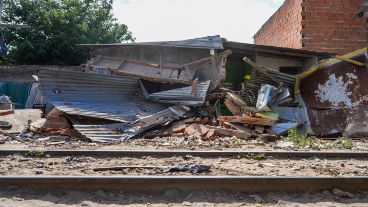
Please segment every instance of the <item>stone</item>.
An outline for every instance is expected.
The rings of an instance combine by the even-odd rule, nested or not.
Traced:
[[[329,191],[325,190],[321,193],[325,196],[331,196],[331,193]]]
[[[339,189],[335,188],[336,189],[333,189],[332,193],[336,196],[344,198],[354,198],[354,195],[351,193],[343,191]]]
[[[284,141],[282,142],[278,142],[276,146],[277,148],[284,149],[292,148],[294,147],[294,143],[292,142],[286,141],[286,142]]]
[[[266,201],[264,202],[271,203],[278,203],[280,199],[271,193],[270,193],[266,195],[264,199]]]
[[[195,202],[190,206],[195,207],[214,207],[214,204],[205,202]]]
[[[261,167],[276,167],[276,165],[272,163],[261,163],[259,164],[263,166]]]
[[[107,196],[105,192],[103,190],[99,190],[95,192],[95,196],[96,195],[100,197],[106,197]]]
[[[257,194],[253,194],[248,196],[253,199],[256,203],[263,203],[264,202],[262,198],[258,195]]]
[[[166,189],[164,193],[164,196],[170,197],[174,197],[179,195],[180,194],[180,190],[176,188],[168,188],[170,189]]]
[[[43,174],[43,171],[39,171],[39,170],[34,173],[38,174],[36,175]]]
[[[18,159],[18,162],[25,162],[30,160],[30,158],[28,158],[22,157]]]
[[[79,205],[84,206],[94,206],[94,204],[92,202],[88,201],[84,201]]]
[[[267,134],[262,134],[258,135],[259,139],[264,142],[266,143],[273,142],[277,141],[278,137],[277,135]]]
[[[191,206],[192,203],[187,201],[184,201],[182,204],[182,205],[187,206]]]

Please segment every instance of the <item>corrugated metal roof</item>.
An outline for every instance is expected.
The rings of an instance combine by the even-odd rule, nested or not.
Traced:
[[[265,45],[261,45],[245,43],[229,41],[224,41],[223,45],[225,49],[230,50],[235,54],[236,54],[243,51],[244,52],[248,51],[253,52],[282,55],[286,56],[303,57],[314,56],[318,57],[322,59],[331,57],[331,54],[326,52],[316,51],[307,50],[290,48],[280,47]]]
[[[130,77],[116,76],[111,76],[91,73],[59,70],[41,70],[39,74],[40,82],[40,88],[43,94],[47,99],[51,103],[60,110],[66,113],[71,114],[105,119],[123,122],[130,122],[135,120],[139,117],[150,115],[167,108],[165,105],[146,101],[139,96],[139,86],[138,79]]]
[[[176,119],[185,115],[185,113],[189,111],[189,109],[184,107],[178,106],[173,106],[164,110],[152,115],[144,117],[140,119],[133,123],[119,123],[115,124],[95,125],[73,125],[75,129],[79,131],[83,135],[92,140],[97,142],[118,141],[125,141],[144,131],[149,129],[160,124],[170,122]]]
[[[194,96],[192,96],[192,86],[184,87],[176,89],[165,91],[150,94],[146,97],[154,101],[166,103],[177,104],[191,106],[196,106],[201,105],[204,103],[208,89],[210,85],[211,81],[208,81],[199,83],[198,84],[196,88],[196,92]],[[143,84],[142,87],[144,87]]]
[[[261,88],[262,84],[268,84],[276,87],[280,86],[278,85],[280,84],[270,79],[269,77],[262,73],[257,71],[258,70],[253,70],[252,72],[251,79],[246,81],[245,84],[245,90],[242,96],[248,105],[253,106],[256,104],[259,89]],[[294,87],[295,76],[277,71],[269,69],[266,69],[267,72],[285,84],[289,89],[291,93],[293,93]]]
[[[219,35],[214,35],[216,36],[210,36],[198,38],[184,40],[176,41],[169,41],[151,42],[131,43],[127,43],[105,44],[80,44],[77,46],[85,47],[91,49],[99,48],[104,47],[110,47],[127,46],[146,45],[159,46],[180,47],[194,48],[207,49],[223,49],[223,47],[221,39]]]

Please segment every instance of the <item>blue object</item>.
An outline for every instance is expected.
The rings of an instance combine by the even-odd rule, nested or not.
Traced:
[[[287,123],[278,123],[273,126],[272,126],[271,130],[277,134],[278,135],[283,135],[287,133],[289,129],[295,126],[297,126],[300,124],[296,122],[289,122]]]

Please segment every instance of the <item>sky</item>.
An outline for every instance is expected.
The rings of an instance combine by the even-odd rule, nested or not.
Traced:
[[[282,4],[284,0],[114,0],[113,11],[115,17],[121,23],[126,24],[136,39],[136,42],[159,41],[181,40],[214,35],[218,35],[229,40],[249,43],[253,43],[253,36],[267,20]]]

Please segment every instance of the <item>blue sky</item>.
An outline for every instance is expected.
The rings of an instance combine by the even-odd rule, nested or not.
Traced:
[[[171,40],[179,40],[219,34],[229,40],[242,42],[253,43],[253,36],[267,19],[281,6],[284,0],[114,0],[114,5],[113,9],[114,15],[120,22],[128,25],[130,31],[132,31],[137,42]]]

